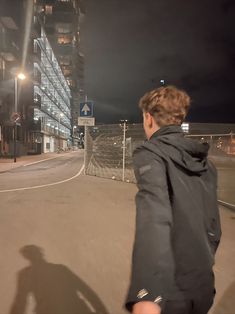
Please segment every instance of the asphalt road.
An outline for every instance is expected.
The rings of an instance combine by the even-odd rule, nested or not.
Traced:
[[[37,308],[36,314],[77,314],[104,313],[122,314],[126,312],[122,307],[128,286],[132,244],[134,233],[134,202],[135,186],[113,181],[82,175],[83,154],[78,152],[69,154],[58,158],[18,168],[0,174],[0,286],[0,314],[23,314],[23,308],[27,309],[26,314],[33,314],[33,307]],[[39,247],[43,250],[44,254],[43,260]]]
[[[83,164],[83,156],[81,152],[62,155],[58,155],[58,157],[43,161],[38,161],[29,163],[21,167],[4,172],[0,173],[0,191],[5,190],[21,189],[29,187],[29,188],[46,185],[52,184],[58,182],[68,179],[72,177],[78,173]]]
[[[135,185],[96,177],[84,176],[82,171],[83,157],[82,153],[77,152],[49,160],[18,168],[0,174],[0,297],[0,314],[22,314],[25,307],[25,314],[33,314],[36,307],[36,314],[89,314],[93,313],[112,314],[122,314],[126,313],[122,306],[128,286],[130,271],[131,253],[134,234],[135,214],[134,198],[136,191]],[[234,244],[235,234],[235,214],[221,207],[221,215],[223,227],[223,239],[217,255],[217,261],[215,269],[216,275],[217,297],[215,306],[211,314],[231,314],[235,307],[234,300],[235,286],[235,248]]]
[[[218,175],[218,198],[223,201],[234,205],[235,207],[235,164],[231,165],[226,165],[220,166],[222,165],[217,165]]]

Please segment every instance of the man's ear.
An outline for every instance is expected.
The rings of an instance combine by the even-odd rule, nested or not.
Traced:
[[[153,127],[153,116],[148,112],[146,112],[145,115],[145,117],[148,127],[151,128]]]

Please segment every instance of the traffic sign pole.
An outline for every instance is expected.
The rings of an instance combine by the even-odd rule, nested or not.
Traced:
[[[87,161],[86,163],[87,159],[87,125],[85,125],[84,128],[84,175],[86,175],[86,171]]]
[[[15,120],[13,131],[14,139],[14,162],[16,162],[16,147],[17,133],[17,125]]]

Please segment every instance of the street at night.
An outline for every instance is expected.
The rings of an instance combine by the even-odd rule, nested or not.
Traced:
[[[27,245],[33,245],[42,249],[46,262],[64,266],[76,276],[79,282],[76,293],[83,296],[87,305],[87,311],[79,312],[78,308],[74,308],[74,313],[84,314],[95,313],[94,308],[103,310],[97,313],[122,314],[126,313],[122,306],[129,283],[131,252],[134,234],[135,212],[134,198],[136,191],[135,185],[121,182],[83,175],[81,171],[83,163],[83,152],[74,152],[56,156],[56,158],[26,166],[21,166],[0,174],[1,185],[0,189],[1,205],[0,233],[1,249],[0,273],[1,279],[0,293],[2,297],[0,307],[0,314],[9,313],[14,301],[16,302],[17,280],[19,274],[29,263],[19,251]],[[210,313],[217,314],[230,312],[223,312],[224,308],[234,308],[234,299],[230,297],[234,292],[234,285],[233,278],[234,274],[235,254],[233,242],[235,234],[235,214],[231,211],[221,207],[223,230],[223,238],[217,257],[217,263],[215,268],[217,295],[215,307]],[[40,297],[47,296],[56,308],[57,284],[64,290],[70,291],[67,285],[73,286],[71,282],[67,283],[64,277],[53,278],[54,286],[50,292],[51,286],[44,286],[44,267],[38,267],[38,282],[34,285],[43,286],[42,290],[37,291],[40,304]],[[30,296],[26,305],[26,313],[31,314],[36,303],[35,298]],[[65,292],[64,297],[59,303],[62,307],[66,305],[68,298]],[[34,189],[20,190],[21,188],[43,186]],[[22,292],[17,300],[23,302],[24,296]],[[81,282],[85,282],[89,288],[84,290]],[[29,296],[36,291],[27,291]],[[91,292],[97,297],[90,298]],[[1,192],[12,188],[12,191]],[[45,305],[50,301],[44,300]],[[29,161],[34,162],[35,157]]]
[[[0,275],[0,314],[235,314],[235,108],[234,104],[235,0],[178,1],[168,0],[0,0]]]

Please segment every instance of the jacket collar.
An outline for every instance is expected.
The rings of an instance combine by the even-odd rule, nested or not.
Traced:
[[[152,134],[152,137],[151,135],[150,139],[160,136],[164,135],[173,134],[171,133],[178,134],[176,133],[183,135],[183,132],[180,125],[166,125],[168,126],[164,126],[159,129],[159,130]]]

